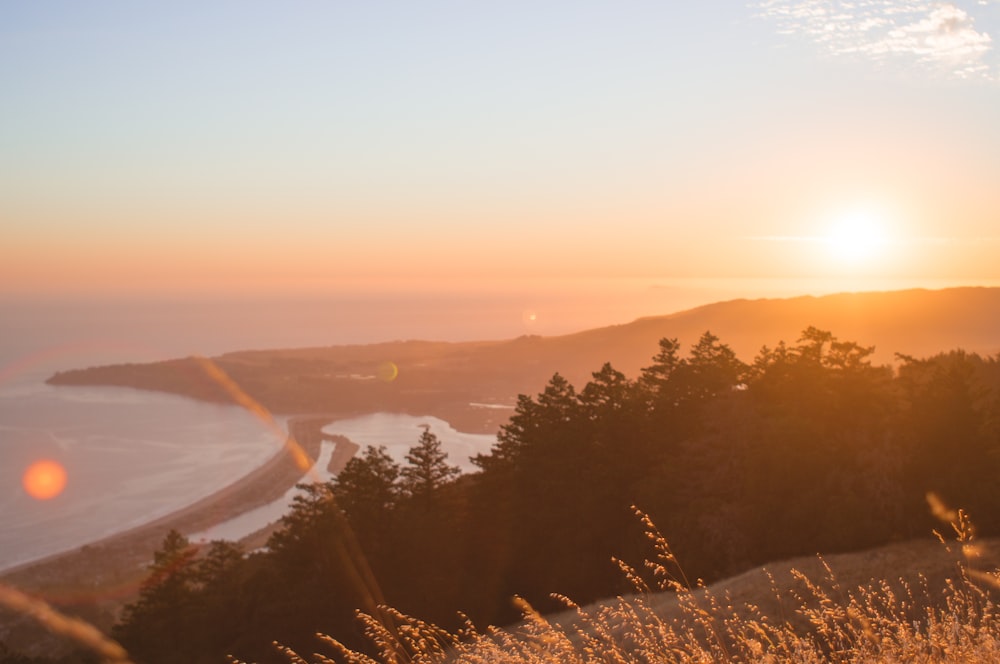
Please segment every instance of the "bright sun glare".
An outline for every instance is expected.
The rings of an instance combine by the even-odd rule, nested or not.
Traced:
[[[873,212],[854,212],[841,216],[832,224],[824,238],[824,241],[832,255],[840,261],[851,263],[865,262],[876,258],[882,254],[887,243],[886,231],[882,219]]]

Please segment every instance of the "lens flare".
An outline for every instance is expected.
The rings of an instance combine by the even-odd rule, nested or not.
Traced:
[[[398,366],[394,363],[390,361],[387,361],[380,364],[377,370],[377,375],[378,379],[384,382],[392,382],[398,377],[399,373]]]
[[[63,466],[57,462],[48,459],[35,462],[27,468],[22,478],[22,483],[25,490],[30,496],[38,500],[49,500],[61,494],[67,484],[67,473]]]
[[[0,606],[13,612],[29,616],[53,634],[69,639],[99,655],[103,661],[112,664],[131,664],[127,653],[118,643],[107,638],[94,626],[77,618],[65,615],[42,600],[32,597],[15,588],[0,585]]]

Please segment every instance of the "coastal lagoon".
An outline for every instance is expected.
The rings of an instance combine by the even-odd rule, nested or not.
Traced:
[[[402,466],[407,463],[405,458],[410,448],[416,445],[425,428],[439,438],[442,451],[448,454],[447,463],[461,469],[463,473],[474,472],[477,467],[470,460],[474,455],[488,453],[497,440],[495,435],[458,432],[447,422],[435,417],[388,413],[374,413],[332,422],[323,428],[325,434],[344,436],[360,446],[362,451],[369,446],[385,446],[392,459]],[[192,541],[206,541],[216,539],[236,540],[254,532],[278,520],[288,511],[296,496],[302,493],[301,489],[292,488],[279,500],[252,510],[203,532],[190,534]],[[334,447],[333,443],[324,441],[317,461],[302,482],[326,482],[334,476],[327,469]]]
[[[204,403],[177,396],[122,388],[94,387],[56,387],[44,384],[44,372],[33,372],[0,386],[0,570],[84,545],[166,515],[235,482],[273,456],[281,447],[284,438],[242,408]],[[324,428],[327,433],[344,435],[361,446],[384,445],[400,464],[426,426],[441,439],[450,462],[467,472],[473,469],[468,457],[488,451],[496,439],[491,435],[460,433],[438,418],[380,413],[337,421]],[[281,499],[191,537],[197,539],[237,539],[281,518],[298,492],[293,488]],[[21,483],[25,468],[38,459],[51,459],[66,468],[68,479],[64,492],[48,501],[29,497]],[[324,442],[319,460],[303,481],[324,481],[331,478],[326,468],[334,445]],[[288,418],[278,418],[279,425],[285,430]]]
[[[469,460],[475,455],[488,453],[496,441],[496,435],[465,433],[457,431],[446,421],[430,416],[416,416],[388,413],[376,413],[333,422],[322,430],[328,434],[345,436],[362,447],[362,451],[367,446],[385,446],[389,455],[401,466],[406,465],[406,456],[410,449],[416,445],[425,428],[440,439],[442,451],[448,454],[447,464],[456,466],[464,473],[474,472],[478,468]]]
[[[437,327],[414,324],[413,308],[427,304],[402,297],[377,300],[353,297],[249,301],[116,299],[102,300],[68,297],[55,299],[0,299],[0,570],[74,548],[128,529],[177,510],[236,481],[271,458],[284,441],[243,409],[197,402],[177,396],[119,388],[55,387],[44,383],[55,371],[125,362],[148,362],[197,354],[212,355],[237,349],[311,346],[368,342],[397,336],[459,339],[440,322]],[[32,499],[21,484],[27,466],[46,457],[65,467],[69,478],[64,492],[47,501]],[[468,300],[460,299],[430,310],[427,321],[449,321],[454,310],[470,311]],[[514,303],[502,303],[500,316],[515,321],[498,332],[503,335],[517,334],[522,321]],[[487,334],[479,329],[465,332],[469,338]],[[279,517],[289,501],[272,507]],[[484,313],[485,325],[498,319]]]
[[[694,305],[751,292],[778,295],[775,284],[741,281],[671,283],[661,281],[620,283],[606,290],[563,291],[559,285],[522,292],[506,285],[493,293],[461,292],[418,297],[412,293],[342,294],[325,297],[172,300],[168,298],[0,298],[0,569],[79,546],[171,512],[234,482],[272,456],[281,444],[274,433],[242,409],[197,402],[169,395],[116,388],[52,387],[43,382],[55,371],[124,362],[149,362],[194,354],[211,355],[239,349],[316,346],[398,339],[464,340],[514,337],[523,334],[561,334],[600,325],[626,322],[642,315],[667,313]],[[450,462],[470,472],[469,456],[488,450],[493,437],[455,436],[441,420],[379,414],[340,421],[325,431],[344,434],[362,446],[384,444],[399,463],[418,438],[424,423],[443,440]],[[25,468],[38,458],[51,458],[66,467],[69,481],[63,494],[45,502],[30,498],[20,484]],[[207,534],[227,537],[284,512],[291,496],[265,514],[247,517],[243,525]]]

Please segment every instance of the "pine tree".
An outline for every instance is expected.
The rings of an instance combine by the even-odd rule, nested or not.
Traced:
[[[172,529],[167,534],[160,549],[154,553],[154,559],[150,574],[141,587],[139,598],[136,603],[125,606],[121,623],[115,626],[113,635],[138,660],[151,663],[176,661],[183,644],[178,642],[178,637],[188,631],[195,589],[196,571],[195,559],[196,550],[182,534]]]
[[[448,454],[441,449],[440,440],[426,427],[415,447],[411,447],[405,458],[410,464],[402,469],[402,481],[405,492],[414,499],[425,504],[433,501],[433,497],[442,487],[461,473],[460,468],[446,464]]]
[[[362,455],[351,459],[332,482],[334,496],[348,523],[357,537],[359,543],[375,567],[387,566],[385,559],[395,547],[392,542],[395,526],[395,512],[401,492],[399,484],[400,467],[389,455],[385,447],[368,446]]]

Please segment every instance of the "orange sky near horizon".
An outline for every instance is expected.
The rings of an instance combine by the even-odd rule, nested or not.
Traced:
[[[538,233],[491,230],[444,231],[422,239],[411,233],[360,233],[346,240],[337,231],[303,237],[262,234],[210,238],[201,233],[197,242],[185,237],[123,237],[105,229],[59,237],[8,241],[0,250],[0,291],[8,294],[121,293],[278,292],[409,289],[418,284],[429,289],[467,287],[478,281],[484,289],[497,282],[627,280],[768,278],[788,281],[842,278],[846,281],[898,279],[955,280],[973,285],[1000,278],[1000,240],[988,237],[907,236],[905,225],[887,222],[881,244],[858,261],[843,260],[831,245],[830,234],[838,222],[837,213],[818,216],[806,229],[768,234],[727,235],[720,232],[674,232],[669,229],[612,233],[615,221],[554,231],[555,223]],[[845,206],[844,218],[853,213]]]

